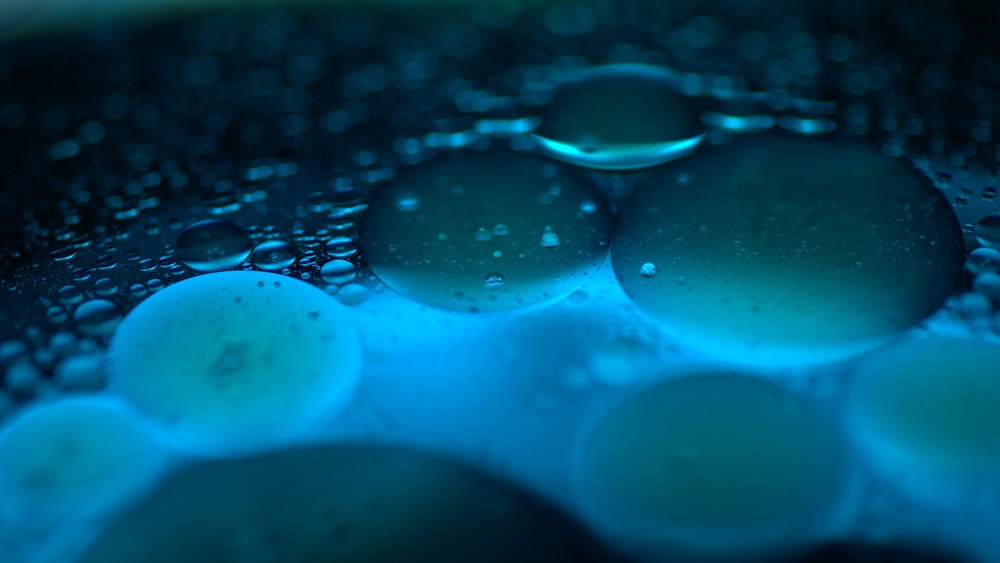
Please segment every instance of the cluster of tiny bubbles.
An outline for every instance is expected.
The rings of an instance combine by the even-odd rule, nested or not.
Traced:
[[[571,292],[600,266],[607,252],[610,233],[610,215],[601,197],[591,186],[554,164],[519,153],[497,151],[446,153],[424,164],[402,171],[397,179],[373,193],[361,228],[360,244],[369,267],[390,288],[417,301],[447,309],[482,311],[509,309],[551,301]],[[399,204],[419,200],[419,205]]]

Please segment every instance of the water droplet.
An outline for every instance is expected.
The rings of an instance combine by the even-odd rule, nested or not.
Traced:
[[[803,135],[820,135],[832,132],[836,129],[837,125],[835,121],[825,118],[804,118],[793,116],[782,116],[778,121],[778,126],[787,131]]]
[[[335,295],[338,301],[346,305],[350,306],[359,304],[367,300],[370,294],[369,290],[363,285],[355,283],[351,283],[340,288]]]
[[[483,242],[491,240],[493,235],[492,235],[491,231],[481,226],[475,233],[475,240],[479,242]]]
[[[354,255],[357,251],[357,243],[354,238],[347,236],[337,236],[328,241],[325,246],[326,252],[329,256],[336,258],[347,258]]]
[[[320,271],[320,274],[324,281],[334,284],[343,284],[352,281],[356,275],[356,270],[354,264],[346,260],[332,260],[323,265]]]
[[[490,274],[485,277],[484,283],[486,287],[491,290],[498,290],[503,288],[504,284],[504,279],[502,275],[498,274]]]
[[[189,267],[200,272],[212,272],[230,269],[239,265],[251,254],[252,242],[243,229],[234,223],[223,220],[207,220],[193,224],[181,233],[176,244],[175,257]]]
[[[986,247],[983,247],[972,250],[966,259],[965,265],[967,270],[974,274],[978,274],[986,272],[1000,272],[1000,250]]]
[[[776,119],[772,115],[761,114],[742,116],[730,115],[712,111],[702,114],[701,119],[707,125],[725,130],[732,133],[758,133],[774,127],[776,123]]]
[[[551,249],[559,247],[560,242],[559,238],[557,234],[553,232],[544,232],[541,237],[541,244],[543,247]]]
[[[113,302],[101,299],[92,299],[81,304],[75,311],[73,317],[79,331],[85,336],[106,337],[110,336],[119,324],[122,318],[122,314],[118,307]]]
[[[290,244],[281,240],[270,240],[261,243],[256,246],[250,255],[251,261],[254,266],[262,270],[275,272],[291,266],[295,262],[297,255],[294,247]]]
[[[59,388],[65,391],[79,391],[96,392],[102,390],[105,384],[104,357],[102,353],[83,353],[70,356],[59,362],[55,368],[54,381]]]
[[[561,196],[544,205],[539,197],[550,192],[551,180],[544,177],[541,170],[551,162],[514,153],[478,152],[474,153],[446,153],[419,166],[403,170],[395,181],[372,195],[370,207],[361,226],[361,243],[371,269],[391,288],[408,297],[437,307],[459,310],[497,310],[514,308],[554,300],[576,289],[604,260],[611,226],[609,212],[596,190],[581,179],[568,175],[561,178]],[[399,193],[414,192],[424,204],[420,215],[399,212],[395,205]],[[502,270],[506,279],[503,293],[488,289],[483,282],[485,275]],[[582,215],[577,211],[580,200],[591,199],[598,207],[594,214]],[[551,228],[545,241],[559,242],[558,253],[541,246],[545,225]],[[487,245],[471,236],[481,229],[493,235]],[[440,237],[440,233],[469,233],[463,236]]]
[[[362,359],[357,334],[340,305],[319,289],[296,279],[264,272],[234,271],[198,276],[175,283],[150,296],[129,313],[111,339],[107,357],[111,388],[161,427],[166,438],[181,450],[215,454],[255,449],[284,439],[308,424],[328,415],[347,398],[357,379]],[[325,323],[314,323],[311,314],[318,311]]]
[[[975,229],[975,235],[978,242],[983,245],[995,248],[1000,248],[1000,215],[988,215],[977,222]]]
[[[408,212],[417,210],[420,206],[420,199],[411,193],[405,193],[400,195],[399,199],[397,201],[397,209],[402,212]]]
[[[82,302],[84,295],[82,289],[74,285],[66,285],[59,289],[57,295],[60,302],[68,305]]]
[[[596,518],[630,540],[667,542],[705,553],[707,560],[728,560],[765,552],[776,547],[786,548],[789,537],[807,537],[812,527],[821,525],[831,516],[845,489],[846,449],[833,422],[802,403],[790,408],[790,398],[784,390],[758,379],[733,374],[711,372],[676,378],[639,392],[607,413],[594,427],[582,451],[579,482]],[[773,527],[790,531],[778,536],[759,533]]]
[[[622,286],[633,300],[686,344],[708,354],[756,364],[799,364],[827,361],[866,350],[925,319],[959,286],[964,246],[959,223],[940,190],[906,162],[883,157],[876,151],[820,139],[774,135],[742,139],[688,158],[683,163],[690,180],[685,185],[675,182],[677,171],[668,167],[649,179],[622,210],[611,258]],[[654,277],[635,276],[646,263],[653,263],[661,274]]]
[[[563,84],[555,93],[552,101],[543,114],[541,125],[532,137],[537,140],[542,151],[553,158],[589,168],[609,170],[624,170],[653,166],[690,154],[704,138],[704,127],[696,120],[697,111],[693,101],[678,92],[676,76],[665,69],[650,66],[626,64],[594,68]]]
[[[107,297],[112,296],[118,293],[118,286],[114,281],[108,278],[103,278],[95,281],[94,288],[96,295],[103,297]]]

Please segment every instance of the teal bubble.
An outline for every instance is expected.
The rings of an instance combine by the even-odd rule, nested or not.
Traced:
[[[604,548],[574,520],[540,496],[469,465],[429,453],[369,445],[328,445],[285,450],[258,456],[197,465],[172,475],[149,497],[118,518],[85,552],[80,563],[173,563],[259,562],[468,563],[596,563],[612,560]]]
[[[943,195],[922,175],[903,161],[884,157],[867,147],[842,145],[819,138],[772,135],[742,138],[733,144],[705,151],[668,166],[649,179],[623,208],[612,250],[613,266],[622,286],[635,303],[691,348],[716,357],[757,364],[804,364],[831,360],[872,348],[931,315],[960,284],[965,251],[960,225]]]
[[[492,152],[488,153],[450,153],[415,168],[401,171],[397,181],[373,194],[361,227],[360,246],[373,272],[393,290],[416,301],[444,309],[494,311],[545,303],[570,293],[594,273],[606,257],[612,221],[605,203],[593,187],[578,177],[545,160],[514,153]],[[419,206],[399,204],[419,200]]]
[[[649,167],[682,157],[694,151],[704,138],[705,131],[698,118],[698,104],[680,93],[676,76],[667,69],[648,65],[624,64],[593,68],[579,74],[560,86],[543,112],[541,124],[533,136],[544,154],[556,159],[579,166],[603,170],[628,170]]]
[[[921,471],[932,477],[995,475],[1000,468],[1000,380],[997,376],[1000,363],[1000,345],[991,342],[954,338],[908,340],[873,354],[855,371],[849,406],[858,439],[878,457],[908,472]]]
[[[720,371],[710,371],[672,378],[634,394],[599,418],[582,445],[578,478],[581,494],[595,518],[640,543],[649,543],[678,554],[688,551],[716,556],[707,560],[730,560],[733,555],[744,557],[759,550],[790,547],[790,537],[802,541],[833,514],[848,482],[846,447],[832,417],[804,401],[794,401],[788,392],[762,379]]]

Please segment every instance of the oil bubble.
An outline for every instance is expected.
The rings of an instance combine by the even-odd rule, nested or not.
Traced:
[[[679,92],[676,76],[666,69],[648,65],[622,64],[590,69],[571,79],[556,90],[552,101],[543,113],[541,125],[532,137],[537,140],[543,153],[553,158],[584,167],[606,170],[625,170],[649,167],[682,157],[694,151],[704,137],[704,128],[697,118],[697,105]]]
[[[593,187],[545,160],[507,152],[479,152],[475,153],[449,153],[401,173],[395,181],[374,194],[361,227],[360,239],[364,254],[374,273],[392,289],[414,300],[445,309],[491,311],[527,306],[555,300],[577,288],[604,261],[612,222],[607,207]],[[400,211],[396,203],[403,193],[413,193],[422,203],[418,211]],[[488,276],[502,272],[502,288],[484,282]],[[578,212],[581,200],[594,202],[594,212],[585,214]]]
[[[358,337],[343,308],[319,289],[293,278],[263,272],[235,271],[200,276],[181,281],[153,294],[128,314],[111,339],[108,354],[109,387],[158,424],[166,439],[182,450],[217,455],[256,448],[289,438],[324,416],[330,416],[346,399],[356,383],[361,363]]]
[[[865,147],[844,145],[814,137],[776,135],[746,138],[667,166],[648,180],[623,208],[611,258],[620,284],[636,304],[692,349],[745,363],[798,365],[832,360],[867,350],[928,317],[960,285],[964,248],[960,226],[945,198],[926,178],[903,161],[887,158]]]

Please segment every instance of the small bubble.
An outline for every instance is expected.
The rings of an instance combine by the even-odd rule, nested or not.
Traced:
[[[260,243],[256,246],[252,252],[250,257],[253,265],[262,270],[269,271],[279,271],[290,266],[294,263],[297,256],[295,249],[291,244],[282,240],[271,240]]]
[[[97,295],[104,297],[111,296],[117,294],[118,288],[114,281],[108,278],[103,278],[96,281],[94,285],[94,290]]]
[[[83,291],[78,286],[72,285],[66,285],[59,289],[58,296],[59,301],[65,304],[73,304],[80,303],[83,299]]]
[[[122,313],[113,302],[101,299],[94,299],[81,304],[75,311],[73,317],[79,331],[85,336],[106,337],[112,334],[122,318]]]
[[[588,199],[581,202],[580,208],[581,212],[587,214],[591,214],[596,211],[597,207],[594,201]]]
[[[541,245],[546,248],[550,248],[550,249],[558,247],[560,245],[560,241],[558,235],[553,232],[544,232],[541,238]]]
[[[979,220],[974,229],[976,239],[980,244],[994,248],[1000,248],[1000,215],[989,215]]]
[[[493,235],[498,236],[506,236],[510,233],[509,228],[505,223],[499,223],[494,226],[493,231]]]
[[[498,274],[490,274],[485,277],[484,282],[486,287],[491,290],[498,290],[504,287],[504,279],[502,275]]]
[[[356,272],[354,264],[346,260],[333,260],[324,264],[320,271],[320,275],[324,281],[334,284],[343,284],[349,282],[355,278]]]
[[[355,240],[349,236],[337,236],[327,242],[325,246],[327,254],[335,258],[346,258],[354,255],[357,251],[357,245]]]
[[[341,287],[334,296],[343,304],[349,306],[359,304],[368,299],[370,292],[365,286],[359,284],[353,283]]]
[[[974,250],[969,254],[966,260],[966,269],[974,274],[979,274],[985,272],[1000,272],[1000,251],[993,248],[982,247]]]
[[[191,268],[200,272],[212,272],[230,269],[239,265],[250,255],[252,243],[244,230],[234,223],[222,220],[207,220],[193,224],[181,233],[177,241],[175,257]]]
[[[413,194],[408,192],[400,195],[396,203],[397,210],[401,212],[411,212],[420,208],[420,199]]]
[[[492,239],[492,234],[487,228],[481,227],[475,232],[475,240],[479,242],[483,242],[488,241]]]

